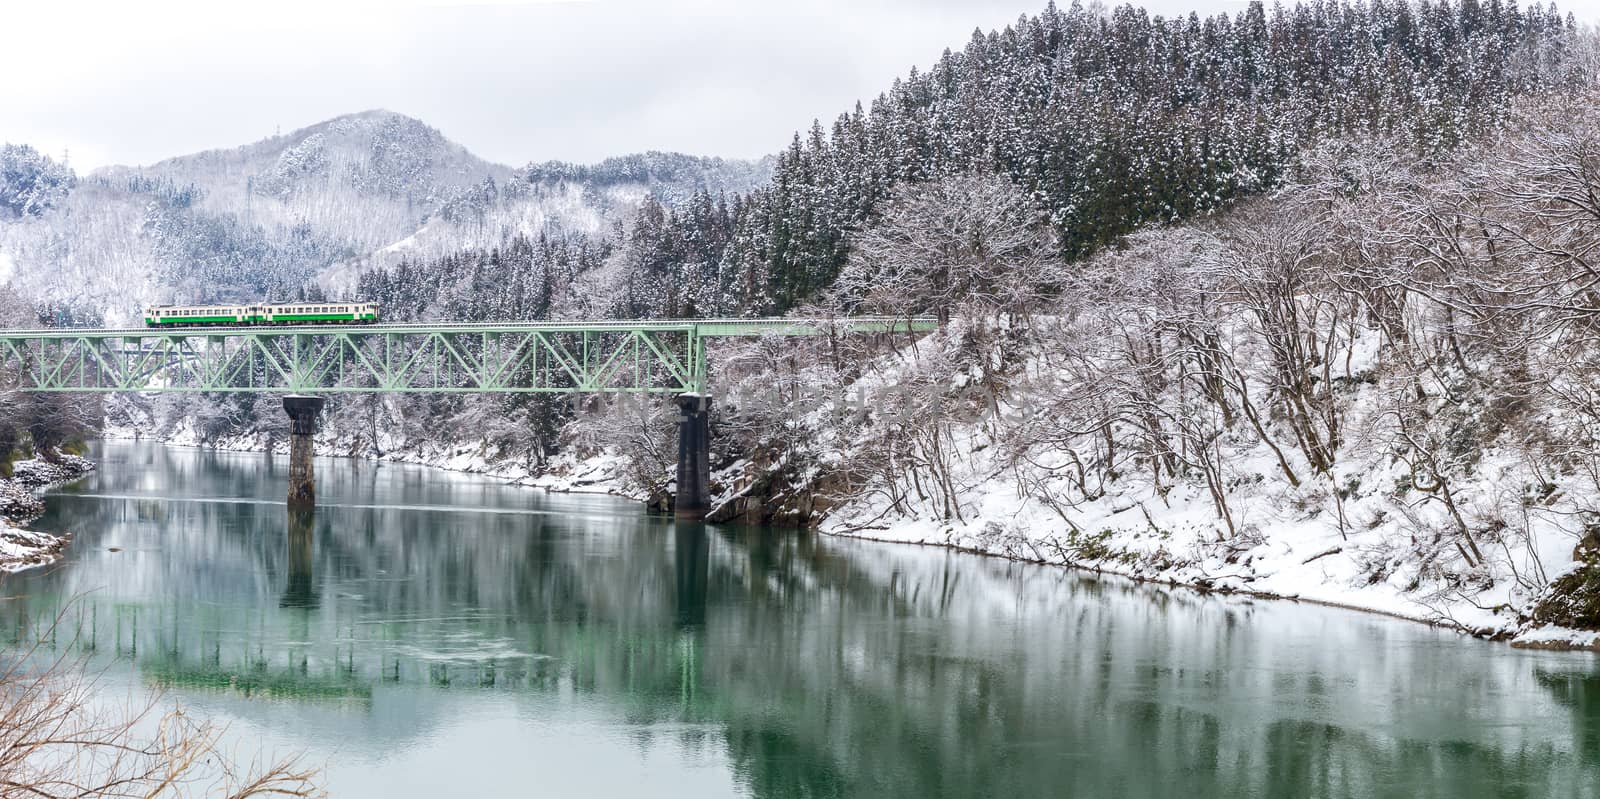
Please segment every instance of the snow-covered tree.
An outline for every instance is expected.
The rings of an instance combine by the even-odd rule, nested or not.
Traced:
[[[57,205],[70,193],[76,182],[76,177],[70,169],[27,145],[7,144],[0,145],[0,214],[8,214],[15,217],[38,216]]]

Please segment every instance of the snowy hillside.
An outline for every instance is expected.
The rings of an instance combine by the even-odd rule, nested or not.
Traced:
[[[520,178],[537,185],[568,184],[582,185],[592,191],[625,192],[639,196],[646,192],[653,194],[667,204],[678,205],[687,202],[696,191],[733,194],[747,191],[766,182],[771,176],[778,159],[773,155],[755,162],[702,157],[652,151],[646,153],[610,158],[593,165],[578,165],[555,161],[529,165],[518,172]]]
[[[697,188],[746,190],[770,175],[770,164],[658,154],[634,157],[633,163],[660,165],[656,170],[550,164],[519,170],[485,161],[420,121],[388,111],[369,111],[341,117],[237,148],[206,151],[140,167],[111,167],[77,178],[74,188],[53,191],[50,204],[34,203],[29,212],[0,217],[0,277],[26,296],[115,324],[128,322],[143,303],[174,301],[212,301],[295,295],[309,287],[330,295],[348,295],[362,270],[407,260],[428,260],[469,248],[492,248],[519,235],[533,237],[545,232],[594,233],[633,211],[648,193],[684,197]]]
[[[717,354],[714,388],[723,438],[718,521],[807,521],[835,534],[940,545],[1209,588],[1307,598],[1423,619],[1532,646],[1600,644],[1600,344],[1588,254],[1600,246],[1594,143],[1600,135],[1600,105],[1589,95],[1529,104],[1502,133],[1446,159],[1418,160],[1393,140],[1330,145],[1305,154],[1293,182],[1267,197],[1199,222],[1147,230],[1081,264],[1057,264],[1001,186],[966,179],[909,190],[858,247],[835,289],[875,313],[935,313],[952,321],[940,332],[897,352],[840,357],[819,344],[764,342]]]

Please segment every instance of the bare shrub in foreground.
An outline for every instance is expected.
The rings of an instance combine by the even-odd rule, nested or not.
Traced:
[[[302,767],[292,759],[243,767],[218,746],[223,729],[210,721],[167,706],[160,695],[150,695],[121,706],[107,700],[97,679],[74,657],[44,651],[37,643],[5,655],[0,662],[0,797],[63,799],[70,797],[141,797],[145,799],[195,797],[242,799],[246,797],[309,797],[326,795],[316,784],[317,770]]]

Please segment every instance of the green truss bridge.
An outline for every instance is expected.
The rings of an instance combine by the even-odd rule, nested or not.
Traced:
[[[707,394],[707,340],[733,337],[916,334],[936,329],[936,320],[925,318],[847,317],[829,318],[646,320],[626,322],[428,323],[320,326],[266,326],[106,329],[0,330],[0,391],[117,393],[281,393],[291,421],[290,505],[314,505],[311,447],[323,395],[357,393],[445,393],[650,394],[676,397],[680,410],[676,512],[681,518],[702,519],[708,506],[710,398]]]
[[[598,393],[699,394],[706,389],[706,340],[731,337],[847,335],[926,332],[937,325],[933,319],[856,317],[832,319],[726,319],[619,322],[556,322],[479,324],[425,323],[354,326],[215,327],[184,328],[0,330],[0,373],[17,381],[12,388],[40,392],[236,392],[312,394],[357,393]]]

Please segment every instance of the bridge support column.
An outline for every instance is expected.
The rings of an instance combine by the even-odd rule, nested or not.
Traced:
[[[325,402],[323,398],[291,395],[283,398],[284,407],[291,420],[289,484],[287,501],[290,508],[311,508],[315,506],[315,478],[313,460],[313,439],[318,415]]]
[[[678,520],[702,521],[710,508],[709,482],[710,442],[709,419],[712,399],[709,395],[685,394],[675,398],[679,408],[679,447],[674,514]]]

